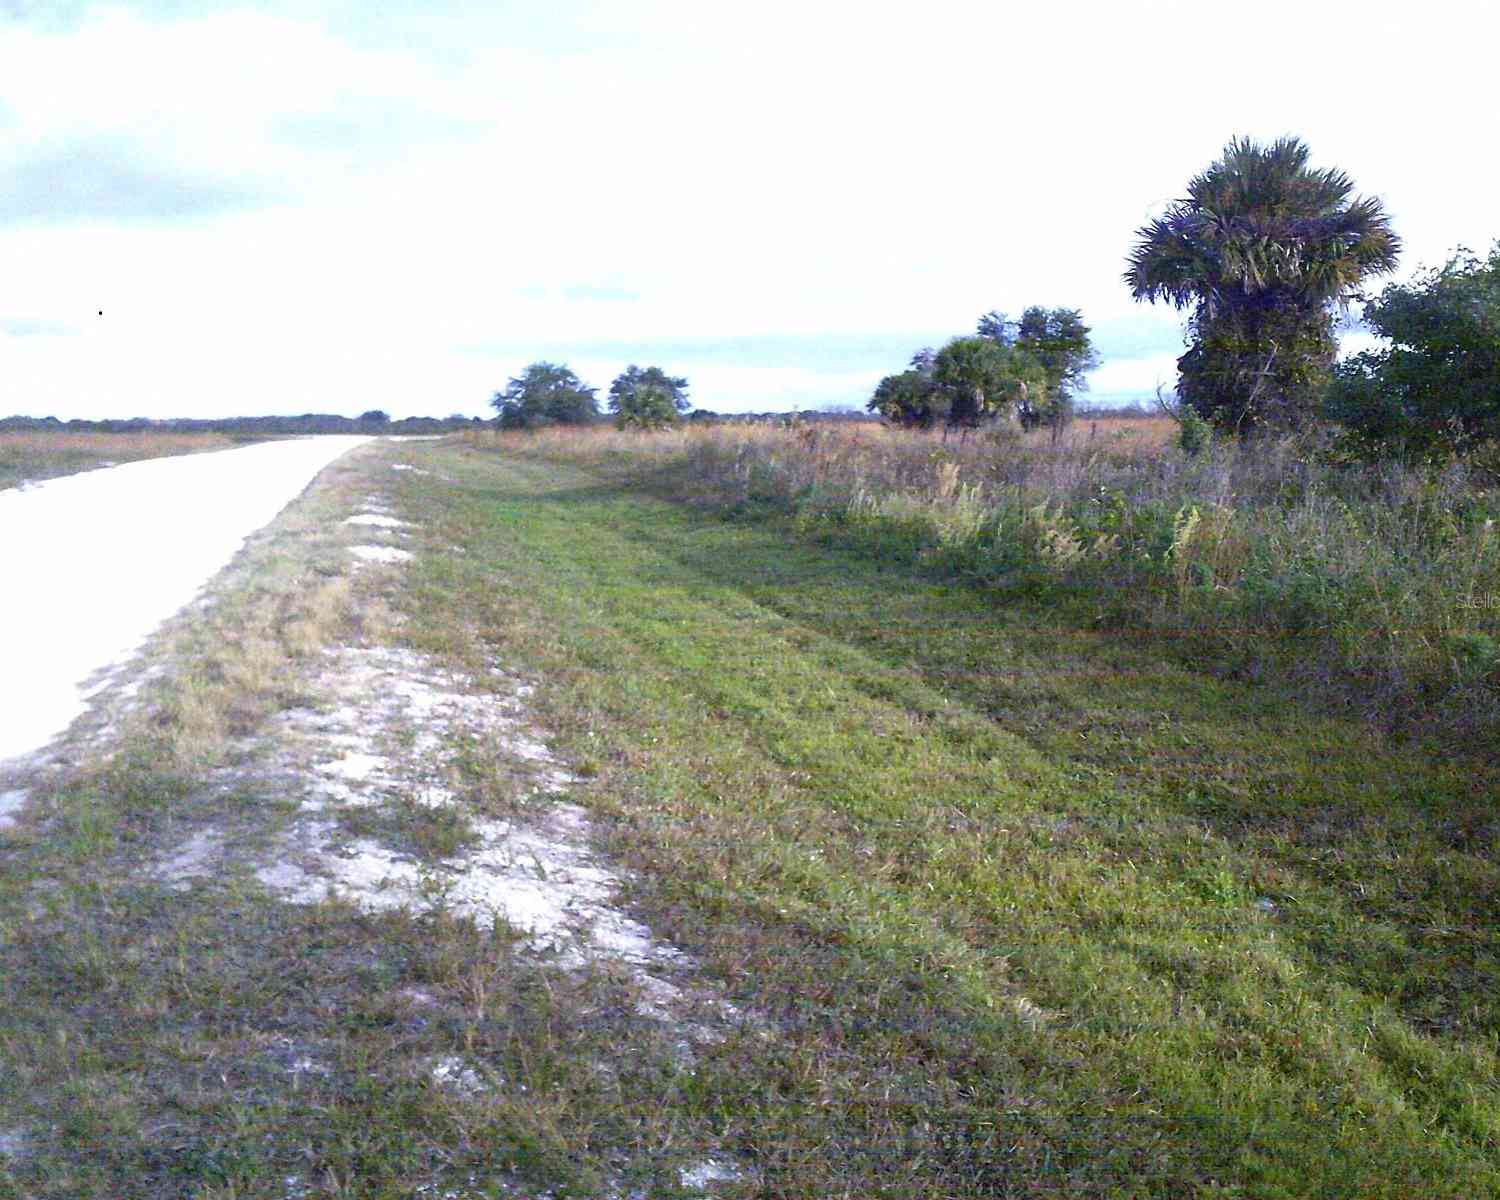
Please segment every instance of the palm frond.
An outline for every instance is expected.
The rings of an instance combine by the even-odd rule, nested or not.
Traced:
[[[1302,304],[1344,303],[1365,275],[1393,270],[1401,246],[1380,203],[1372,198],[1349,199],[1355,185],[1340,169],[1310,169],[1308,148],[1299,138],[1283,137],[1266,147],[1247,137],[1235,137],[1226,146],[1219,160],[1189,182],[1186,197],[1174,203],[1161,217],[1138,230],[1124,278],[1137,300],[1166,301],[1181,309],[1196,303],[1212,311],[1234,299],[1285,294]]]

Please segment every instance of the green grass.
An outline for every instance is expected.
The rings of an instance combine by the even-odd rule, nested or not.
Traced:
[[[768,1061],[733,1061],[717,1082],[744,1149],[787,1188],[811,1194],[991,1194],[995,1191],[1352,1196],[1473,1195],[1496,1190],[1498,972],[1493,770],[1381,739],[1367,724],[1326,718],[1290,692],[1208,677],[1150,643],[1123,641],[878,554],[800,539],[776,520],[728,521],[653,499],[565,464],[432,450],[460,486],[409,497],[441,539],[469,553],[424,559],[416,583],[417,644],[464,659],[488,646],[547,679],[546,712],[575,753],[603,763],[595,798],[617,818],[616,850],[641,871],[639,904],[709,959],[745,1004],[776,1014],[786,1039]]]
[[[246,1197],[321,1196],[683,1195],[676,1171],[712,1152],[747,1171],[723,1196],[1500,1196],[1500,941],[1496,925],[1494,767],[1321,714],[1293,690],[1209,675],[1171,646],[1096,630],[1063,607],[949,578],[872,539],[804,531],[766,511],[736,519],[667,502],[569,463],[414,443],[400,454],[441,475],[354,472],[348,491],[387,490],[419,553],[400,582],[359,583],[346,613],[321,569],[301,577],[287,562],[318,563],[315,492],[259,544],[230,592],[176,634],[195,661],[237,612],[258,614],[251,672],[232,656],[187,705],[168,680],[135,750],[47,798],[45,820],[0,844],[0,1133],[24,1130],[28,1152],[0,1163],[0,1197]],[[364,632],[471,672],[495,662],[538,683],[531,703],[577,771],[612,852],[634,871],[628,902],[755,1018],[684,1063],[670,1031],[635,1015],[628,977],[564,971],[463,920],[277,904],[238,870],[172,893],[144,870],[154,852],[206,824],[273,828],[288,803],[266,780],[230,794],[201,787],[201,757],[169,750],[173,721],[250,737],[318,640]],[[468,742],[448,747],[466,787],[493,813],[524,811],[503,760]],[[379,813],[368,830],[438,858],[463,844],[463,823]],[[458,1054],[492,1087],[467,1098],[433,1085],[430,1062]],[[361,622],[360,607],[378,601],[399,619]],[[251,704],[237,699],[233,679],[262,680]]]
[[[697,426],[652,435],[560,427],[529,435],[472,432],[464,440],[519,456],[553,456],[659,496],[754,514],[794,516],[804,533],[928,567],[1072,612],[1115,637],[1167,639],[1224,670],[1274,675],[1336,706],[1415,736],[1441,739],[1461,752],[1496,742],[1500,729],[1500,606],[1500,498],[1492,465],[1480,453],[1441,467],[1337,461],[1323,436],[1217,442],[1200,455],[1186,455],[1172,444],[1175,424],[1165,417],[1095,437],[1095,422],[1079,423],[1056,444],[1042,433],[1020,436],[1002,426],[962,443],[925,434],[870,426]]]

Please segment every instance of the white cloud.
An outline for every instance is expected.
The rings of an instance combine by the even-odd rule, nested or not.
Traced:
[[[1111,361],[1104,364],[1090,376],[1090,391],[1101,397],[1116,395],[1152,394],[1159,385],[1165,393],[1174,389],[1176,378],[1176,360],[1182,351],[1177,352]]]
[[[1493,165],[1473,148],[1489,138],[1484,52],[1497,30],[1489,10],[1374,3],[1352,24],[1339,12],[1280,2],[1233,15],[1236,59],[1253,75],[1241,88],[1224,64],[1225,16],[1182,3],[1053,9],[942,2],[924,6],[773,1],[747,9],[660,3],[472,6],[431,2],[364,16],[359,5],[231,7],[170,20],[103,6],[69,27],[6,27],[0,46],[8,120],[0,170],[34,170],[76,146],[206,202],[180,213],[143,183],[138,193],[157,207],[148,227],[105,205],[66,224],[0,227],[8,319],[84,327],[85,339],[0,337],[8,406],[78,413],[308,408],[360,411],[372,396],[398,413],[476,408],[517,364],[464,351],[475,342],[642,341],[969,328],[980,311],[1037,304],[1078,306],[1097,327],[1138,314],[1119,279],[1132,234],[1236,133],[1304,135],[1319,162],[1345,166],[1363,189],[1384,196],[1417,261],[1493,240]],[[846,375],[747,357],[744,369],[783,372],[722,380],[724,395],[799,397],[870,384],[899,360]],[[1361,94],[1341,99],[1295,48],[1337,44],[1345,61],[1384,61],[1400,46],[1401,87],[1360,76]],[[1124,350],[1095,377],[1094,393],[1154,386],[1162,358]]]

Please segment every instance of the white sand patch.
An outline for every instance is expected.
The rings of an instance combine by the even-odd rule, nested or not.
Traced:
[[[179,846],[173,854],[158,865],[156,876],[178,890],[188,887],[192,879],[209,874],[221,844],[220,836],[214,829],[201,830]]]
[[[14,789],[0,792],[0,831],[16,824],[20,813],[28,797],[27,789]]]
[[[742,1172],[733,1164],[723,1159],[709,1159],[693,1167],[682,1169],[679,1174],[680,1185],[685,1188],[701,1190],[715,1183],[729,1183],[736,1182],[742,1178]]]
[[[29,1152],[30,1142],[25,1130],[17,1128],[11,1129],[0,1129],[0,1157],[14,1159],[18,1159],[25,1156]]]
[[[456,776],[450,777],[451,742],[480,744],[507,757],[520,793],[534,796],[576,781],[523,718],[528,686],[494,668],[476,676],[441,669],[408,649],[346,648],[328,652],[308,685],[320,707],[290,710],[277,717],[269,739],[274,761],[259,768],[297,807],[270,847],[246,862],[261,885],[287,902],[305,905],[340,899],[370,913],[443,911],[489,928],[499,923],[521,935],[527,947],[568,971],[602,967],[625,972],[641,1014],[675,1028],[689,1061],[693,1045],[721,1040],[722,1035],[692,1016],[706,1005],[726,1022],[744,1017],[706,988],[685,981],[694,961],[620,909],[614,900],[626,881],[592,850],[593,830],[585,808],[557,800],[535,817],[502,820],[471,808]],[[447,859],[420,859],[402,836],[417,810],[442,806],[463,814],[471,837]],[[175,882],[207,873],[223,861],[225,836],[210,830],[193,836],[157,865],[157,877]],[[353,834],[340,814],[377,806],[390,816],[391,835]],[[226,769],[226,780],[245,782]]]
[[[106,673],[104,678],[90,685],[80,685],[78,692],[80,698],[85,701],[91,701],[101,693],[110,688],[114,681],[111,673]]]
[[[474,1095],[490,1090],[484,1079],[459,1056],[449,1055],[438,1059],[431,1068],[431,1078],[441,1086],[458,1093],[466,1095]]]
[[[351,752],[338,759],[320,764],[317,769],[325,774],[331,775],[353,782],[386,777],[386,769],[389,765],[388,760],[382,756],[368,753]]]
[[[393,471],[404,472],[409,472],[415,475],[430,477],[446,482],[451,482],[451,477],[445,474],[424,469],[411,464],[398,463],[390,465]]]
[[[454,792],[450,789],[437,784],[427,784],[418,786],[407,792],[407,797],[414,803],[427,808],[444,808],[453,806],[457,799]]]
[[[330,836],[335,828],[331,823],[320,823],[304,831],[304,838],[297,848],[303,860],[316,859],[313,869],[289,861],[258,870],[257,877],[269,888],[283,892],[287,900],[298,903],[315,903],[332,899],[348,899],[365,911],[384,911],[410,907],[422,900],[421,878],[415,863],[398,858],[393,852],[372,841],[360,838],[339,848]]]
[[[516,734],[509,740],[509,749],[518,757],[530,762],[545,763],[555,761],[549,749],[540,741],[522,734]]]
[[[265,525],[327,465],[368,438],[320,437],[267,443],[224,451],[149,460],[47,481],[25,490],[0,490],[0,540],[8,586],[0,597],[0,662],[5,666],[5,686],[0,689],[0,761],[18,759],[45,747],[86,709],[78,687],[107,665],[127,657],[161,622],[189,603],[203,584],[232,558],[248,536]]]
[[[157,663],[138,673],[118,690],[117,696],[120,701],[128,701],[136,698],[144,686],[163,676],[166,671],[165,664]]]
[[[410,552],[394,547],[362,545],[349,547],[350,553],[363,562],[374,562],[386,564],[404,563],[411,560],[413,556]]]
[[[363,526],[392,529],[412,528],[412,523],[378,513],[371,513],[367,512],[348,517],[342,523],[346,525]]]
[[[309,903],[341,898],[371,912],[398,910],[429,911],[437,908],[491,927],[498,920],[526,935],[533,949],[560,953],[565,966],[584,966],[601,954],[637,966],[682,963],[684,955],[653,938],[648,928],[612,907],[609,899],[622,880],[593,860],[585,847],[572,840],[582,829],[582,810],[565,805],[568,819],[535,830],[497,821],[475,821],[480,847],[454,860],[428,866],[368,838],[339,842],[333,822],[309,822],[291,849],[294,855],[256,872],[262,883],[294,902]],[[650,976],[639,977],[645,1004],[656,1014],[683,997],[674,986]]]
[[[665,1008],[684,999],[683,991],[674,984],[652,976],[644,976],[639,979],[640,990],[643,994],[643,1003]]]
[[[324,811],[329,801],[342,805],[364,807],[379,801],[380,796],[374,792],[355,788],[336,779],[321,779],[310,782],[311,790],[303,799],[299,807],[301,811],[313,813]]]
[[[470,739],[500,751],[515,767],[523,791],[535,795],[578,783],[524,719],[524,700],[532,688],[494,668],[480,676],[442,670],[413,651],[387,648],[344,648],[327,654],[318,682],[327,702],[317,710],[296,710],[280,718],[289,736],[307,738],[312,770],[298,816],[271,861],[256,870],[262,884],[295,904],[340,898],[370,912],[443,910],[490,928],[499,921],[523,936],[531,950],[552,956],[566,970],[611,963],[621,965],[635,985],[642,1013],[680,1026],[693,998],[663,975],[689,969],[692,961],[614,905],[624,880],[589,848],[593,833],[586,809],[558,801],[533,820],[503,820],[472,811],[444,773],[451,738]],[[473,838],[463,851],[444,861],[420,861],[402,848],[341,832],[337,814],[342,808],[375,805],[421,807],[452,806],[466,813]],[[327,755],[331,743],[343,753]]]
[[[290,902],[315,903],[325,898],[328,894],[326,884],[310,875],[297,863],[286,859],[261,866],[256,872],[257,879],[269,889],[279,892]],[[311,831],[303,830],[305,839]]]

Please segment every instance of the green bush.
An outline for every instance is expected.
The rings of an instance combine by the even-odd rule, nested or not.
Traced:
[[[1198,456],[1211,445],[1213,429],[1211,425],[1192,408],[1184,407],[1178,417],[1179,427],[1178,443],[1181,449],[1190,456]]]
[[[1500,438],[1500,247],[1499,243],[1486,261],[1460,252],[1443,267],[1419,277],[1413,284],[1390,286],[1364,310],[1365,323],[1392,343],[1388,349],[1362,353],[1336,367],[1325,405],[1326,414],[1352,432],[1368,451],[1417,459],[1437,460]]]
[[[598,418],[598,409],[594,388],[585,386],[574,372],[564,365],[541,361],[528,365],[522,374],[509,380],[506,387],[492,396],[491,405],[495,410],[500,427],[510,429],[537,428],[553,424],[585,424]]]
[[[617,427],[656,430],[675,424],[691,406],[687,396],[688,380],[684,377],[671,377],[662,368],[654,366],[645,368],[632,364],[613,381],[609,390],[608,409],[614,414]]]

